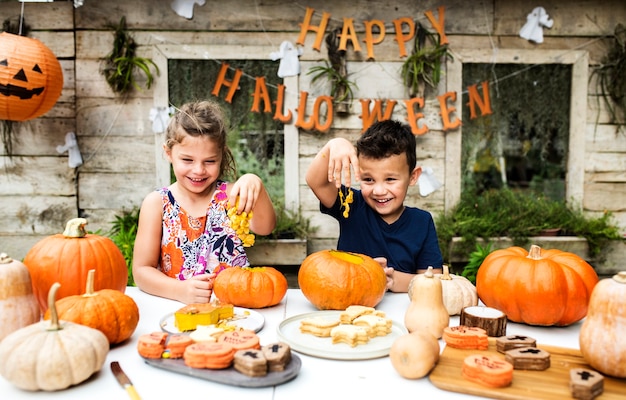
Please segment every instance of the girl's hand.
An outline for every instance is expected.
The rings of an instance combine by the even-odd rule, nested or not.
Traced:
[[[263,189],[263,184],[260,178],[254,174],[249,173],[240,177],[232,186],[229,195],[229,202],[228,207],[234,207],[237,197],[239,197],[237,213],[245,212],[248,213],[252,211]]]
[[[198,275],[186,280],[180,281],[183,287],[183,291],[180,298],[178,300],[186,304],[197,303],[206,303],[210,302],[213,291],[213,286],[216,275],[217,274],[214,273],[210,274],[206,274]]]

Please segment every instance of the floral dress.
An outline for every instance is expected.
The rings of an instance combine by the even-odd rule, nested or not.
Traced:
[[[207,214],[199,218],[192,217],[179,205],[167,187],[156,190],[161,194],[163,205],[161,252],[161,261],[158,269],[169,276],[181,280],[185,280],[199,274],[211,273],[218,267],[225,264],[229,266],[248,266],[249,262],[242,243],[236,233],[231,227],[226,208],[227,204],[226,182],[217,181],[215,193],[207,210]]]

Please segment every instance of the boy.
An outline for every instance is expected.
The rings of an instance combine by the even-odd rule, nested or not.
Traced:
[[[318,153],[307,170],[306,182],[320,201],[320,211],[338,220],[340,229],[337,249],[368,255],[380,263],[385,270],[388,290],[396,292],[406,292],[411,279],[418,273],[424,273],[429,266],[433,267],[436,273],[441,273],[443,261],[432,216],[429,212],[413,207],[405,207],[404,202],[409,186],[416,183],[421,173],[421,167],[416,167],[416,140],[409,127],[397,121],[388,120],[374,123],[358,140],[355,147],[345,138],[332,138]],[[360,190],[350,189],[351,167],[356,181],[360,181]]]

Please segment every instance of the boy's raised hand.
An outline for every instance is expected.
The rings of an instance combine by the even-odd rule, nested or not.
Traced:
[[[345,186],[350,187],[351,183],[352,171],[354,172],[354,176],[356,181],[360,180],[358,159],[354,145],[344,138],[334,138],[327,143],[328,151],[328,181],[333,182],[338,189],[342,185],[342,179]]]

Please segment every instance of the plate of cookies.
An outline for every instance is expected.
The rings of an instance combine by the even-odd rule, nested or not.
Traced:
[[[149,365],[170,371],[215,382],[242,387],[264,387],[282,384],[295,378],[301,367],[301,359],[292,353],[289,344],[278,342],[261,345],[258,335],[251,330],[235,330],[223,332],[212,340],[196,341],[190,335],[178,334],[170,334],[164,331],[140,335],[137,348],[139,354]]]
[[[387,356],[395,339],[407,333],[407,329],[403,325],[388,318],[385,313],[372,307],[358,306],[350,306],[344,310],[338,310],[320,311],[293,316],[283,321],[278,328],[278,336],[280,340],[289,344],[293,350],[305,354],[322,358],[345,360],[356,360],[377,358]]]

